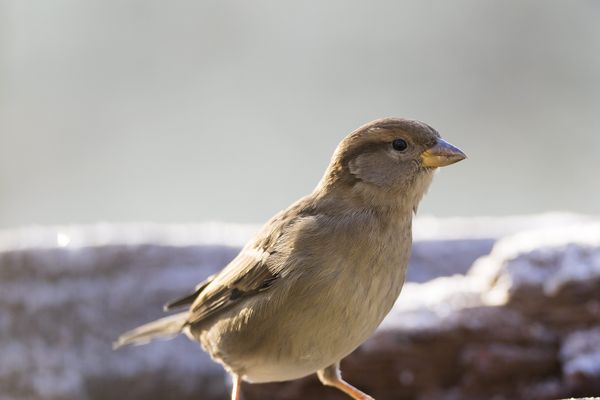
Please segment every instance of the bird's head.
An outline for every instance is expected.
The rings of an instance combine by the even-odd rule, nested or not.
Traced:
[[[437,131],[423,122],[400,118],[386,118],[371,122],[357,129],[341,141],[336,150],[329,166],[318,188],[320,190],[348,191],[370,201],[385,201],[402,202],[414,209],[427,189],[437,168],[449,165],[465,159],[466,155],[460,150],[442,139]]]

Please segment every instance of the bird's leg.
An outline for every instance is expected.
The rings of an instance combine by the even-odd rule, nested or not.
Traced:
[[[351,397],[356,400],[374,400],[372,397],[364,393],[343,380],[341,377],[339,367],[339,363],[335,363],[317,372],[318,377],[322,384],[334,387],[342,391]]]
[[[231,395],[231,400],[241,400],[240,391],[242,379],[238,375],[234,375],[232,376],[233,380],[233,385]]]

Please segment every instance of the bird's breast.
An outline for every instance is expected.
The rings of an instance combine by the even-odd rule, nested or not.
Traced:
[[[285,346],[297,352],[290,357],[307,366],[322,368],[339,360],[349,354],[372,334],[390,310],[401,291],[410,254],[410,231],[392,229],[374,232],[376,228],[363,228],[353,232],[354,238],[342,244],[338,239],[336,246],[329,249],[317,263],[306,268],[318,268],[321,272],[299,276],[285,303],[285,320],[281,327],[280,346]],[[292,333],[302,331],[302,336]]]

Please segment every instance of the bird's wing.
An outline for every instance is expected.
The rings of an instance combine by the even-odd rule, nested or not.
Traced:
[[[197,285],[192,292],[185,295],[172,300],[167,303],[163,306],[164,311],[168,311],[186,306],[190,306],[200,294],[217,275],[212,275]]]
[[[277,282],[281,275],[284,256],[280,254],[282,247],[280,242],[285,239],[287,233],[299,224],[297,222],[302,219],[302,211],[305,207],[305,202],[299,201],[298,203],[274,217],[257,236],[255,240],[249,243],[227,267],[217,274],[213,280],[201,290],[191,307],[187,324],[196,324],[228,309],[232,306],[270,288]]]
[[[228,266],[234,266],[235,270],[231,269],[219,277],[219,282],[214,282],[207,287],[204,292],[199,295],[192,305],[188,319],[188,324],[196,324],[227,309],[237,303],[249,297],[266,290],[280,277],[276,272],[272,272],[265,263],[258,261],[250,260],[249,257],[244,256]]]

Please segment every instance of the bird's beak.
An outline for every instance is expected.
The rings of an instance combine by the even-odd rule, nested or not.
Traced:
[[[453,164],[468,157],[461,150],[440,138],[439,138],[433,146],[424,151],[421,155],[422,164],[426,167],[441,167]]]

